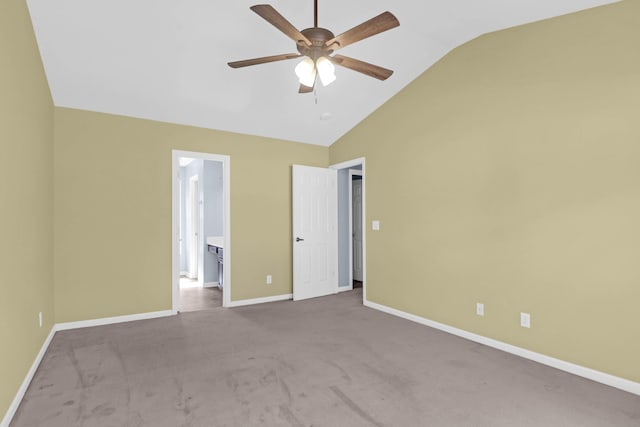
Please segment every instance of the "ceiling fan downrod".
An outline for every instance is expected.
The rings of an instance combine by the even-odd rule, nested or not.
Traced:
[[[318,27],[318,0],[314,0],[314,27]]]

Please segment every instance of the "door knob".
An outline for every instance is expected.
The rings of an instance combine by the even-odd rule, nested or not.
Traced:
[[[304,239],[297,237],[296,238],[296,242],[304,241]]]

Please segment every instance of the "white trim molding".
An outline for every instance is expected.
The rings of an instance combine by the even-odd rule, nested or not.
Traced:
[[[283,294],[279,295],[259,298],[242,300],[232,301],[228,307],[236,307],[252,305],[273,302],[288,300],[292,300],[294,294]]]
[[[486,337],[425,318],[409,313],[366,300],[365,299],[364,305],[370,308],[427,326],[509,353],[582,377],[634,394],[640,395],[640,383],[629,380],[589,368],[558,359],[539,353]]]
[[[53,325],[50,332],[45,340],[32,365],[26,375],[13,400],[6,412],[0,424],[0,427],[8,427],[12,420],[29,386],[51,342],[57,330],[57,325]]]
[[[177,314],[177,311],[171,310],[167,310],[163,311],[159,311],[136,314],[94,319],[89,320],[61,323],[55,324],[56,331],[60,331],[74,329],[106,325],[141,320],[158,318],[171,316]]]
[[[205,288],[210,288],[219,287],[219,283],[217,282],[205,282],[203,286]]]

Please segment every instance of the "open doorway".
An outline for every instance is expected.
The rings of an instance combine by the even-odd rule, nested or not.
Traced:
[[[339,274],[338,283],[338,291],[341,292],[354,290],[362,293],[363,302],[366,298],[366,272],[365,217],[365,158],[360,158],[331,166],[332,169],[337,169],[338,179],[338,270]]]
[[[174,150],[172,157],[172,234],[172,310],[176,312],[197,311],[230,305],[231,290],[230,263],[230,206],[229,157],[215,154],[179,151]]]
[[[349,200],[350,212],[349,219],[351,227],[349,233],[351,237],[350,256],[351,262],[351,281],[353,288],[361,288],[363,281],[363,235],[364,231],[363,226],[364,222],[363,218],[362,199],[362,174],[361,170],[349,169],[349,175],[350,195]]]

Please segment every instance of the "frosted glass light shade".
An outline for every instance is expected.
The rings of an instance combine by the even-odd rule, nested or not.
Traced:
[[[316,65],[320,79],[323,85],[323,86],[327,86],[336,80],[335,71],[335,67],[333,63],[329,59],[325,57],[321,57],[317,60]]]
[[[306,56],[295,68],[295,72],[301,84],[308,87],[313,87],[314,85],[316,74],[316,68],[314,63],[312,59]]]

